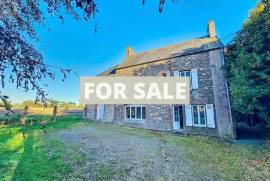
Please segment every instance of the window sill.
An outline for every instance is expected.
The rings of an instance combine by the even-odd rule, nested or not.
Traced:
[[[206,128],[206,125],[194,125],[193,123],[193,127]]]
[[[145,120],[143,119],[124,119],[124,122],[139,123],[145,123]]]

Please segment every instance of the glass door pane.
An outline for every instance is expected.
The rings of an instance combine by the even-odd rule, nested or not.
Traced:
[[[199,124],[198,117],[198,107],[197,106],[193,106],[193,116],[194,124],[197,125]]]
[[[177,106],[178,107],[174,107],[174,118],[176,122],[179,122],[179,107]]]
[[[206,121],[205,120],[205,107],[204,106],[200,106],[199,114],[200,116],[200,123],[201,125],[205,125]]]

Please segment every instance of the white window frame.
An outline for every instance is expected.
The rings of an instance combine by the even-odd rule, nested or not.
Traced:
[[[192,105],[192,117],[193,123],[192,123],[194,127],[206,127],[207,123],[207,120],[206,107],[205,105]],[[204,124],[201,124],[201,120],[199,119],[201,119],[200,114],[199,110],[198,112],[200,106],[203,106],[204,108],[205,122]],[[198,124],[195,124],[194,121],[194,109],[193,111],[194,107],[197,107]]]
[[[179,77],[187,77],[187,71],[188,73],[189,71],[190,75],[189,77],[193,76],[191,75],[191,70],[182,70],[184,71],[179,71]],[[184,73],[184,76],[181,75],[181,73]]]
[[[141,105],[126,105],[124,110],[125,112],[125,120],[134,120],[132,121],[137,120],[145,121],[144,120],[146,119],[144,118],[143,120],[142,116],[143,118],[142,114],[143,116],[143,111],[142,111],[144,107],[145,110],[145,106]],[[132,107],[135,107],[135,118],[131,118],[131,111]],[[137,110],[138,106],[141,110],[141,118],[137,118]],[[130,118],[127,118],[126,110],[129,106],[130,110],[129,109],[130,113]],[[146,112],[144,116],[145,118],[146,116]]]
[[[189,75],[190,81],[190,88],[192,88],[192,75],[191,70],[183,70],[183,71],[179,71],[179,77],[189,77],[185,75],[187,75],[187,72],[189,72],[190,76]],[[183,73],[184,72],[184,76],[181,75],[181,73]]]

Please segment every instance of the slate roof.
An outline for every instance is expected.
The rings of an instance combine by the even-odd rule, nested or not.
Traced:
[[[97,75],[100,76],[107,76],[115,74],[116,67],[119,65],[114,65],[116,66],[113,66],[103,72]]]
[[[180,43],[173,45],[163,47],[140,53],[135,53],[135,54],[128,57],[120,64],[112,67],[105,71],[99,74],[99,76],[107,76],[115,74],[115,70],[123,68],[142,64],[146,64],[151,62],[160,61],[166,59],[188,55],[194,54],[198,53],[215,49],[222,48],[223,46],[222,42],[217,38],[202,37],[200,38],[192,39],[192,40]]]
[[[148,63],[150,62],[162,60],[174,57],[186,55],[194,54],[205,51],[208,51],[212,49],[215,49],[223,47],[223,44],[216,38],[202,37],[204,38],[198,38],[185,42],[160,48],[140,53],[136,53],[125,59],[121,64],[117,66],[117,69],[127,67],[133,66],[135,65]]]

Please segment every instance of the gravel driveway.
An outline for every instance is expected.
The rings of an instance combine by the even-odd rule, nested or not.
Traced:
[[[88,127],[79,127],[48,134],[49,138],[52,138],[62,142],[72,151],[78,153],[82,156],[82,159],[72,164],[77,176],[72,175],[74,180],[198,180],[198,178],[193,177],[191,170],[186,162],[185,154],[180,148],[165,142],[158,136],[145,134],[120,127],[95,124]],[[78,154],[73,155],[78,156]]]

